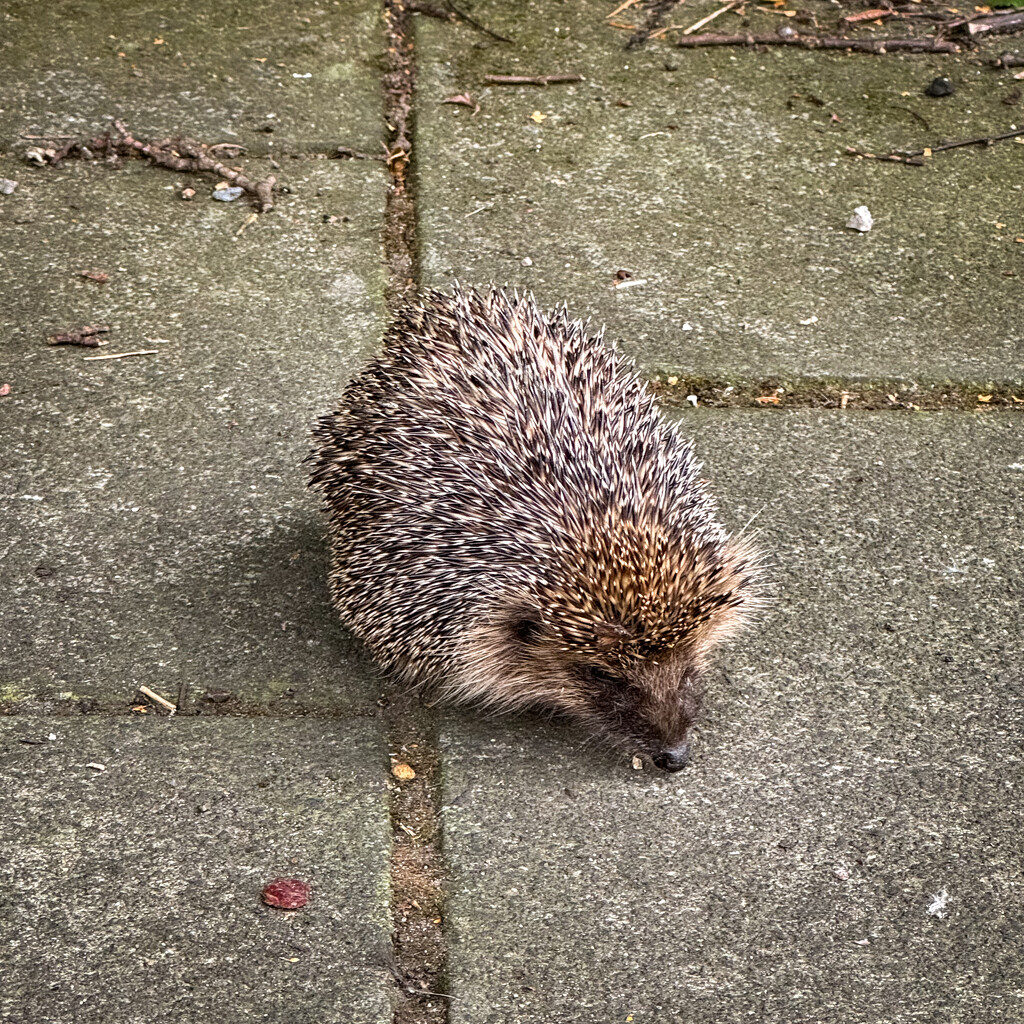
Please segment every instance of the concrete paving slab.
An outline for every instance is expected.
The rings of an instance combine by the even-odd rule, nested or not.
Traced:
[[[33,717],[0,721],[0,755],[4,814],[0,823],[0,877],[5,896],[0,922],[4,983],[0,992],[0,1020],[59,1024],[149,1024],[160,1021],[279,1021],[376,1024],[391,1020],[383,955],[388,946],[388,825],[381,740],[371,723],[339,721],[51,718]],[[307,907],[289,912],[262,905],[261,888],[275,877],[298,877],[313,886]]]
[[[667,371],[720,379],[757,377],[1024,381],[1024,345],[1018,283],[1024,271],[1021,168],[1024,147],[1012,143],[945,153],[920,168],[848,158],[846,146],[877,153],[1012,130],[1021,116],[1001,101],[1016,88],[1010,71],[996,71],[977,55],[880,57],[785,50],[714,49],[681,51],[661,40],[627,53],[626,34],[605,25],[606,5],[539,0],[513,5],[491,0],[474,5],[474,18],[516,41],[511,46],[488,39],[468,25],[417,19],[417,156],[421,257],[425,284],[498,282],[534,290],[545,304],[567,299],[578,315],[592,315],[651,371]],[[487,86],[486,74],[539,75],[581,73],[586,81],[542,89]],[[938,102],[922,95],[923,88],[939,73],[955,79],[957,95]],[[866,203],[877,223],[868,235],[845,229],[854,208]],[[468,90],[480,111],[441,102]],[[814,10],[833,26],[840,8],[824,5]],[[611,287],[620,268],[634,275],[628,288]],[[716,22],[722,32],[741,31],[729,14]],[[768,33],[780,23],[763,14]]]
[[[756,512],[779,590],[763,625],[732,649],[714,681],[695,763],[679,776],[659,775],[595,748],[569,727],[532,719],[487,721],[469,712],[449,716],[444,733],[444,825],[452,887],[448,907],[453,1024],[735,1022],[905,1024],[946,1020],[974,1024],[1024,1018],[1024,919],[1019,866],[1024,850],[1024,814],[1018,792],[1024,767],[1020,568],[1024,546],[1024,425],[1012,415],[693,414],[686,416],[729,521],[740,525]]]
[[[70,163],[59,170],[35,170],[4,161],[0,175],[20,179],[19,189],[0,204],[0,245],[6,263],[0,307],[3,381],[11,390],[0,402],[2,424],[0,532],[6,584],[0,593],[0,698],[66,697],[126,708],[141,683],[175,700],[179,690],[232,692],[239,702],[278,700],[278,708],[363,708],[377,696],[377,685],[360,654],[336,626],[326,598],[324,528],[301,465],[311,424],[336,398],[348,376],[378,344],[384,317],[381,224],[386,175],[376,164],[306,159],[290,161],[280,174],[290,190],[279,207],[239,233],[251,211],[243,205],[177,198],[186,178],[131,162],[119,171]],[[100,349],[47,346],[46,336],[79,324],[110,324],[109,345]],[[156,355],[96,362],[87,356],[153,349]],[[84,269],[108,272],[110,283],[98,284],[79,276]]]
[[[281,148],[281,140],[379,150],[381,103],[378,66],[384,47],[379,4],[371,0],[315,4],[261,0],[240,4],[199,5],[145,0],[59,0],[45,5],[45,17],[34,0],[8,0],[0,14],[0,148],[24,147],[21,135],[64,133],[90,136],[104,129],[112,118],[123,118],[138,135],[187,135],[211,142],[232,141],[263,150]]]

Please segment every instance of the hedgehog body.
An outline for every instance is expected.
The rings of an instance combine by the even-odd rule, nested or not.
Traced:
[[[702,672],[712,647],[736,630],[753,604],[756,572],[752,552],[724,533],[689,443],[663,418],[631,363],[561,309],[545,315],[531,299],[497,290],[484,294],[457,290],[402,310],[387,334],[383,351],[350,383],[336,412],[321,419],[314,433],[312,483],[323,493],[331,541],[330,593],[344,623],[363,639],[385,668],[451,698],[476,700],[498,710],[534,705],[569,714],[615,742],[648,753],[661,768],[673,771],[687,763],[690,728],[700,705]]]

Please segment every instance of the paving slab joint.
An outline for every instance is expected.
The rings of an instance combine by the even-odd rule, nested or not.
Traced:
[[[391,177],[385,212],[384,245],[388,276],[387,297],[390,308],[394,309],[413,298],[419,289],[413,150],[414,125],[413,116],[415,83],[414,46],[408,12],[400,0],[384,0],[384,15],[387,37],[386,69],[384,77],[384,117],[388,135],[385,146],[387,166]]]
[[[436,728],[432,715],[415,693],[401,692],[391,686],[385,709],[393,777],[390,806],[392,834],[391,880],[392,954],[391,971],[396,983],[394,1024],[444,1024],[448,1021],[447,952],[444,929],[444,875],[441,856],[439,756]],[[414,133],[415,64],[410,15],[401,0],[384,0],[383,8],[387,37],[387,59],[384,80],[384,115],[388,133],[385,145],[386,163],[391,178],[385,209],[384,247],[387,270],[387,302],[392,311],[414,298],[420,287],[416,223]]]
[[[912,381],[895,379],[829,378],[768,376],[756,378],[736,377],[702,377],[662,371],[652,373],[649,378],[651,387],[665,406],[697,405],[718,408],[812,408],[821,409],[953,411],[1000,408],[1024,411],[1024,380],[973,380]]]

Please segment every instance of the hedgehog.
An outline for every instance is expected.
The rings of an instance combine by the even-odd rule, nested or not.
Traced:
[[[545,314],[531,296],[498,289],[482,292],[455,287],[451,294],[435,291],[397,312],[379,355],[349,383],[336,410],[320,419],[313,433],[311,484],[322,493],[330,539],[329,591],[344,624],[362,639],[387,673],[440,697],[503,711],[531,706],[567,715],[591,731],[673,773],[686,765],[710,652],[735,633],[757,604],[758,559],[748,542],[725,533],[690,444],[664,416],[631,362],[561,306]]]

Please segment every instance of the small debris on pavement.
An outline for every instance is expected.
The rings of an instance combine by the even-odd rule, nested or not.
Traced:
[[[648,279],[639,278],[641,279],[628,278],[630,279],[619,280],[614,283],[613,287],[616,289],[626,289],[626,288],[642,286],[648,284]]]
[[[929,85],[924,89],[924,94],[933,98],[942,98],[954,95],[956,90],[954,85],[948,78],[940,76],[933,79]]]
[[[932,916],[935,916],[941,919],[947,916],[947,908],[950,898],[948,891],[944,889],[939,894],[932,894],[932,901],[927,909],[927,913]]]
[[[871,230],[873,226],[873,219],[872,215],[867,207],[862,205],[855,208],[853,215],[847,223],[845,227],[861,232],[867,232]]]
[[[101,772],[106,771],[106,767],[104,764],[96,762],[86,763],[85,767],[97,771]]]
[[[397,763],[392,766],[392,773],[394,777],[402,781],[410,781],[416,778],[416,772],[411,766],[405,763]]]
[[[0,397],[7,396],[11,393],[11,389],[10,384],[5,382],[0,387]]]
[[[545,87],[554,84],[576,83],[584,80],[582,75],[571,74],[559,75],[532,76],[498,75],[484,75],[484,82],[488,84],[500,85],[519,86],[533,85]]]
[[[169,710],[172,715],[177,711],[176,705],[157,694],[149,688],[145,686],[141,686],[137,689],[139,693]]]
[[[805,326],[809,326],[814,324],[818,322],[818,319],[816,315],[813,315],[807,319],[799,321],[800,325]]]
[[[219,188],[213,191],[212,199],[223,202],[233,202],[242,196],[245,190],[237,186],[231,186],[233,187]]]
[[[644,766],[642,758],[638,755],[633,755],[631,763],[634,770],[642,770]]]
[[[460,105],[470,108],[473,112],[474,117],[480,110],[480,105],[473,100],[470,94],[467,92],[442,99],[439,103],[443,104]]]
[[[182,200],[189,201],[193,199],[196,194],[196,190],[190,187],[186,187],[181,191],[180,196]]]
[[[158,350],[137,350],[128,352],[84,357],[83,361],[114,360],[125,358],[158,354]]]
[[[0,195],[11,195],[18,186],[18,182],[10,179],[0,178]]]
[[[110,279],[109,274],[99,271],[84,270],[79,272],[79,276],[83,277],[92,281],[99,283],[107,283]]]
[[[87,347],[98,347],[106,342],[99,339],[98,335],[109,333],[110,327],[106,325],[84,325],[50,336],[46,343],[52,346],[67,345],[73,345]]]
[[[845,866],[836,866],[833,870],[833,875],[838,879],[844,881],[850,879],[850,872]]]
[[[262,899],[267,905],[283,909],[297,909],[307,905],[311,892],[311,888],[308,884],[297,879],[275,879],[266,885],[262,892]]]
[[[697,395],[693,394],[686,395],[686,401],[690,403],[694,408],[698,408],[698,399]]]
[[[547,115],[542,112],[538,110],[534,110],[529,116],[531,120],[538,124],[542,122],[546,119]]]

